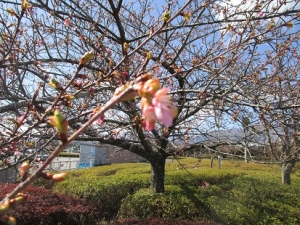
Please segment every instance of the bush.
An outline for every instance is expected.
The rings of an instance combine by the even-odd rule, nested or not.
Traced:
[[[220,191],[212,194],[207,201],[207,202],[222,219],[224,223],[237,224],[291,224],[299,224],[300,218],[298,211],[300,205],[299,192],[300,194],[299,179],[293,178],[296,184],[288,185],[284,185],[280,184],[280,176],[270,177],[270,175],[261,173],[260,176],[247,175],[236,178],[220,186]]]
[[[119,210],[122,200],[126,198],[128,194],[134,193],[141,188],[146,187],[150,185],[149,175],[139,174],[135,174],[117,173],[116,168],[112,169],[108,166],[104,166],[98,168],[79,170],[80,175],[76,171],[70,172],[69,177],[65,181],[57,184],[53,190],[56,192],[69,194],[80,198],[84,198],[88,200],[102,205],[102,213],[104,217],[110,219],[114,218],[117,214]]]
[[[80,225],[84,224],[89,225],[95,225],[97,220],[98,222],[103,216],[98,213],[102,210],[100,205],[93,204],[85,200],[58,194],[54,194],[42,188],[30,186],[23,191],[28,195],[28,200],[22,204],[20,208],[16,210],[9,212],[9,215],[13,216],[17,221],[17,225],[50,225],[65,224]],[[10,192],[15,188],[16,184],[1,184],[0,189],[2,190],[0,195],[1,199],[5,197],[6,194]]]
[[[208,219],[210,218],[210,214],[208,206],[199,198],[197,192],[202,191],[193,188],[183,187],[176,185],[167,185],[166,188],[165,193],[161,194],[154,194],[149,192],[149,189],[142,189],[132,195],[128,196],[124,201],[121,206],[120,211],[120,218],[133,217],[144,218],[155,217],[167,219],[188,219],[197,218]]]

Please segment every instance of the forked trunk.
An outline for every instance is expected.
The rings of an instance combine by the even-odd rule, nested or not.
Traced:
[[[151,191],[155,193],[163,193],[164,191],[164,187],[165,169],[165,164],[166,158],[164,157],[157,157],[156,160],[151,160]]]

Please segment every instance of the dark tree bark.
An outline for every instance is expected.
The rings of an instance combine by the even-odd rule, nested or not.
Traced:
[[[291,172],[294,166],[294,164],[292,163],[286,163],[284,164],[283,164],[281,168],[282,172],[282,183],[285,184],[291,184]]]
[[[151,184],[150,188],[152,192],[157,193],[163,193],[164,191],[165,172],[165,167],[166,157],[165,155],[162,155],[155,157],[155,160],[151,159],[150,163],[151,165]]]

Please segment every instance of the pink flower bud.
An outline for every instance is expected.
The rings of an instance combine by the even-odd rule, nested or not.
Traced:
[[[95,93],[95,89],[91,87],[92,88],[89,88],[88,92],[90,95],[94,95]]]

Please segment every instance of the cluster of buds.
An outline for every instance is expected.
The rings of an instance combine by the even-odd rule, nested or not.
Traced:
[[[18,193],[16,197],[12,199],[7,200],[2,204],[0,204],[0,212],[5,213],[9,212],[10,210],[14,210],[19,208],[21,204],[25,202],[28,198],[28,196],[27,195],[22,193]],[[0,217],[0,222],[1,224],[4,223],[8,225],[13,225],[17,224],[17,222],[15,218],[7,215],[4,215]]]
[[[8,211],[17,209],[20,205],[21,204],[25,202],[28,198],[28,196],[27,195],[22,193],[18,193],[15,198],[6,201],[2,204],[0,204],[0,211],[3,213],[7,213]],[[8,225],[15,225],[16,223],[16,219],[13,217],[6,215],[4,215],[0,217],[0,222],[2,222]]]
[[[153,74],[144,74],[137,79],[137,83],[133,87],[135,91],[130,91],[125,95],[121,97],[119,101],[124,101],[134,99],[136,96],[136,90],[141,98],[141,108],[143,117],[140,121],[142,125],[146,130],[150,131],[154,130],[156,121],[158,120],[168,127],[172,126],[174,117],[175,118],[178,113],[177,108],[173,104],[171,100],[171,96],[167,94],[169,90],[168,88],[161,88],[159,79],[153,78]],[[114,94],[116,98],[129,88],[130,83],[126,83],[126,84],[117,88]]]
[[[141,108],[142,112],[145,122],[144,127],[145,125],[146,130],[151,131],[155,128],[155,124],[158,119],[162,123],[167,127],[172,126],[173,120],[177,115],[178,112],[176,107],[173,104],[171,100],[171,96],[167,94],[169,90],[168,88],[161,88],[159,79],[153,78],[151,74],[148,74],[147,77],[149,79],[144,80],[136,85],[137,91],[141,98]]]
[[[72,102],[75,98],[75,96],[71,94],[66,94],[61,97],[61,98],[64,102],[65,106],[67,106],[69,108],[73,107],[72,106]]]
[[[12,210],[17,209],[20,205],[20,204],[25,202],[26,200],[27,202],[28,197],[27,195],[22,193],[18,193],[16,196],[16,197],[6,201],[2,204],[0,204],[0,211],[6,213],[10,210]]]
[[[8,225],[15,225],[16,223],[16,219],[15,218],[10,216],[5,215],[0,218],[0,222],[2,222]]]

